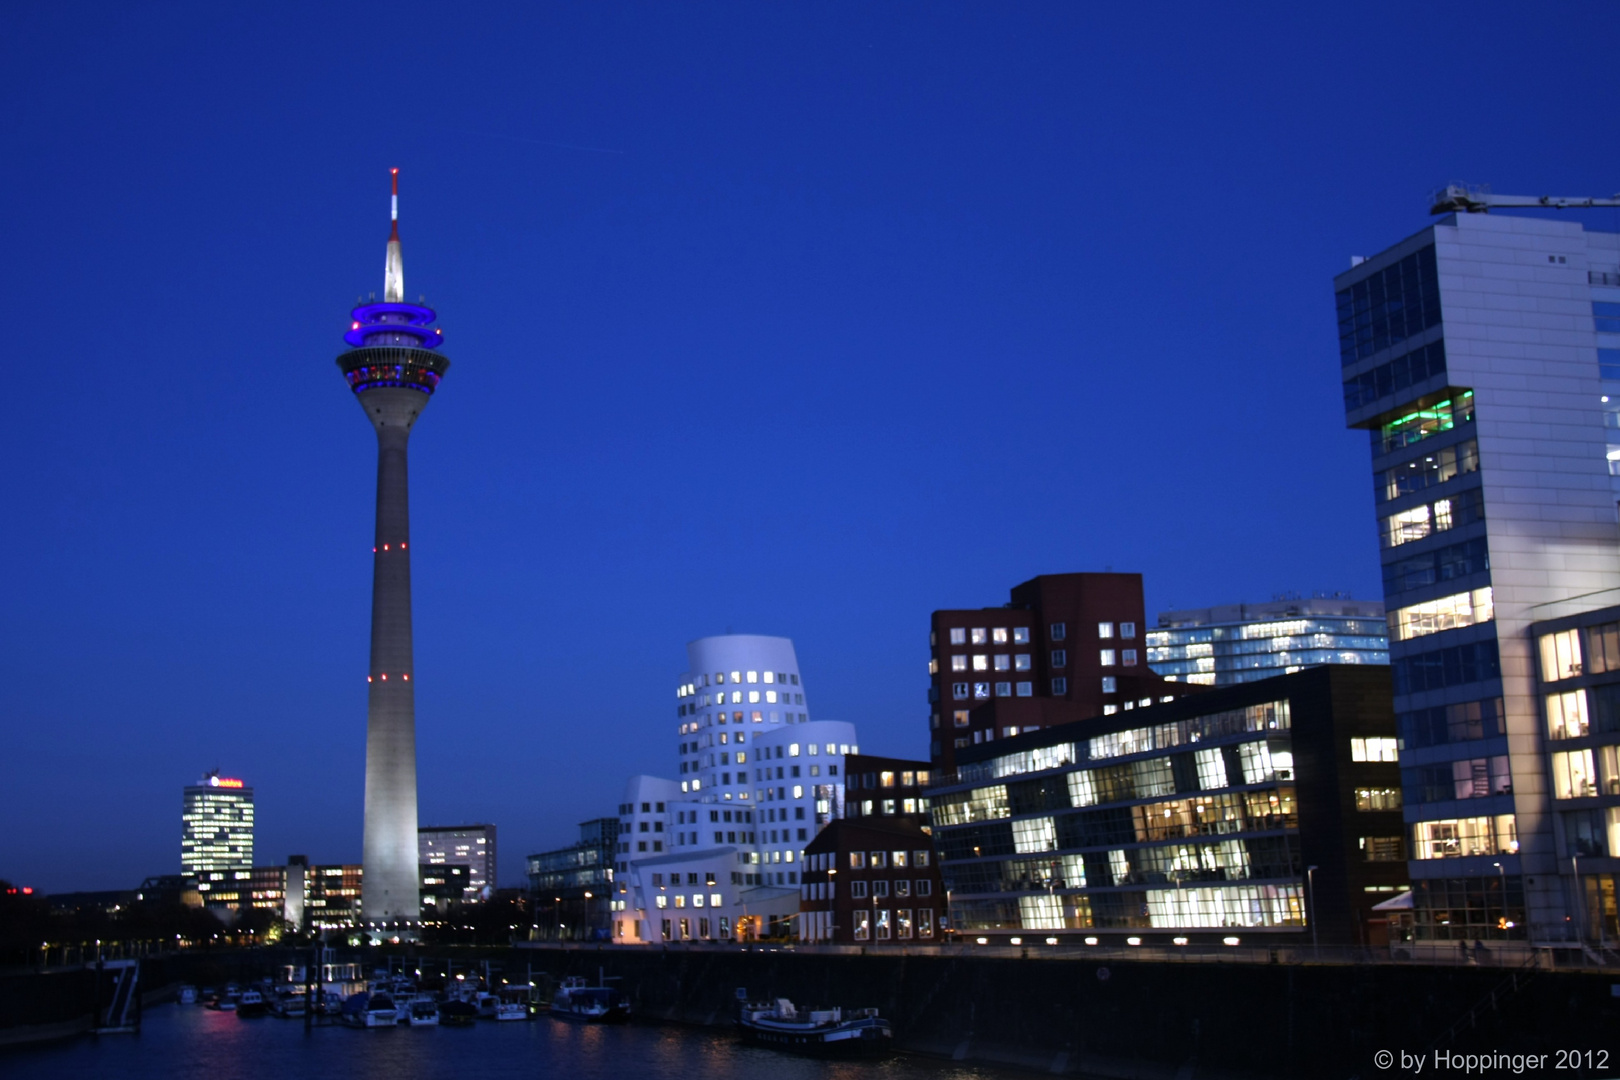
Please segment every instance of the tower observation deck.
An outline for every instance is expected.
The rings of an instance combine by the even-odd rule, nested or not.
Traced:
[[[431,326],[437,314],[429,307],[404,301],[403,263],[397,223],[397,169],[392,171],[392,228],[388,242],[383,301],[356,305],[344,339],[350,347],[336,361],[377,434],[379,451],[375,530],[364,815],[362,910],[367,930],[374,940],[413,937],[420,917],[407,447],[411,429],[450,365],[439,351],[443,332]]]

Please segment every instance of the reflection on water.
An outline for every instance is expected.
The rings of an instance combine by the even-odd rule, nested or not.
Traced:
[[[0,1075],[9,1080],[57,1080],[64,1077],[93,1077],[99,1080],[445,1080],[466,1076],[484,1080],[555,1078],[562,1080],[746,1080],[763,1076],[779,1080],[999,1080],[1021,1075],[906,1056],[871,1062],[818,1061],[740,1045],[728,1031],[650,1025],[594,1025],[542,1018],[532,1022],[482,1022],[471,1028],[435,1027],[370,1030],[324,1027],[305,1033],[301,1020],[247,1019],[194,1006],[166,1005],[148,1010],[139,1036],[89,1037],[39,1048],[0,1052]]]

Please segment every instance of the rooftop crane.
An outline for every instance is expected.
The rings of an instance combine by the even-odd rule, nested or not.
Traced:
[[[1591,197],[1579,198],[1544,196],[1521,196],[1499,195],[1492,193],[1487,186],[1470,186],[1451,184],[1431,194],[1431,214],[1436,215],[1455,212],[1484,213],[1493,208],[1550,208],[1555,209],[1605,207],[1620,207],[1620,193],[1610,197]]]

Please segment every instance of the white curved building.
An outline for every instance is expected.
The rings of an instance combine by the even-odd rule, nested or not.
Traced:
[[[796,915],[802,850],[824,825],[843,814],[845,756],[858,751],[854,724],[812,720],[791,639],[758,635],[727,635],[699,639],[687,645],[689,668],[677,685],[679,782],[641,776],[632,778],[621,808],[614,939],[646,941],[708,939],[767,933],[770,921]],[[699,889],[688,896],[673,885]]]

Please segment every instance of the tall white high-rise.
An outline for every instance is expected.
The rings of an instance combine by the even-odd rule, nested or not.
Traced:
[[[184,788],[181,874],[195,879],[206,900],[209,892],[235,888],[234,881],[251,877],[254,842],[254,792],[242,780],[220,776],[217,769],[205,775],[199,783]]]

